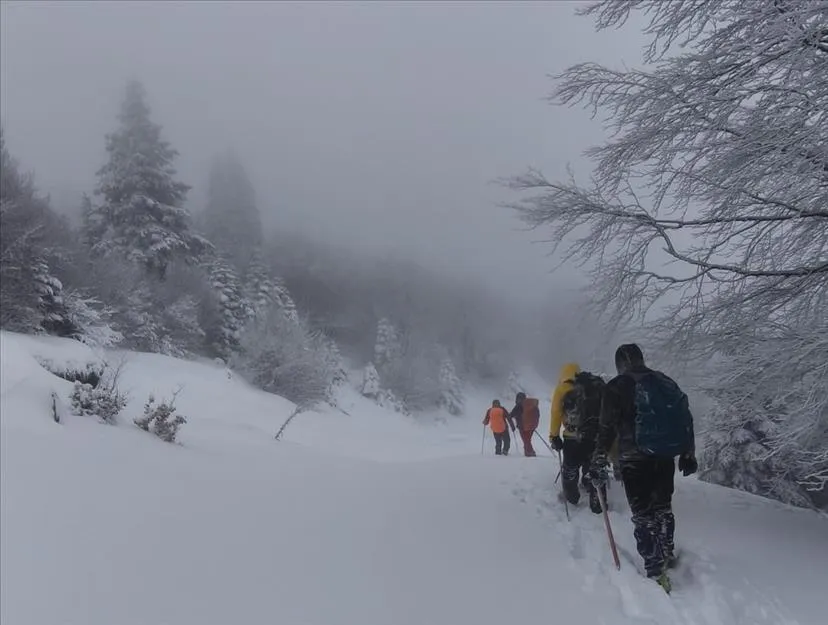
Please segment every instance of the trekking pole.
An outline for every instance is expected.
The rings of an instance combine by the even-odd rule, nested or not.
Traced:
[[[484,449],[486,433],[486,425],[483,425],[483,434],[481,444],[481,456],[484,455]]]
[[[552,455],[554,456],[554,453],[551,447],[541,435],[540,436],[535,429],[534,433],[542,442]],[[561,476],[562,470],[563,469],[559,469],[559,470],[554,481],[556,485]]]
[[[534,432],[533,432],[535,436],[542,441],[543,445],[547,448],[550,453],[554,455],[553,452],[552,448],[550,446],[542,436],[535,430]]]
[[[602,511],[609,542],[615,565],[617,570],[620,570],[620,561],[616,545],[609,520],[605,494],[602,488],[596,487],[600,502],[602,507]]]
[[[568,508],[568,501],[566,498],[566,494],[563,487],[563,483],[562,481],[561,491],[563,498],[566,514],[568,522],[571,520]],[[562,452],[558,451],[558,457],[560,466],[559,477],[562,473],[562,460],[561,453]]]

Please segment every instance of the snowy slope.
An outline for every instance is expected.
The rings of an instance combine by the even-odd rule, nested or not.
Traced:
[[[228,624],[365,625],[488,624],[525,621],[636,624],[809,625],[824,622],[828,553],[828,524],[822,517],[688,479],[680,480],[676,501],[678,520],[677,540],[686,557],[671,598],[638,575],[626,559],[618,572],[612,565],[601,520],[584,508],[575,509],[569,524],[555,496],[556,459],[493,458],[489,436],[481,458],[481,411],[491,399],[483,393],[470,400],[469,417],[429,426],[382,410],[353,393],[343,392],[343,410],[299,415],[278,443],[272,437],[294,405],[251,388],[219,367],[145,354],[128,354],[122,380],[133,400],[118,426],[106,426],[70,415],[60,426],[49,419],[51,389],[67,395],[70,385],[43,370],[32,356],[81,361],[95,356],[78,343],[2,333],[0,340],[0,443],[2,514],[0,521],[0,621],[5,625],[91,625]],[[190,421],[181,431],[181,447],[166,444],[130,425],[149,393],[167,395],[183,384],[177,404]],[[617,486],[610,493],[617,540],[626,551],[634,553],[629,519]]]

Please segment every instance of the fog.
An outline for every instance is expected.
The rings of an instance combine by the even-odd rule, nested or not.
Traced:
[[[15,2],[2,4],[2,118],[9,147],[62,211],[72,207],[82,192],[94,189],[94,174],[104,161],[104,134],[113,129],[125,82],[134,77],[145,83],[155,119],[179,154],[179,178],[193,186],[187,205],[195,212],[203,206],[209,160],[231,145],[250,172],[266,227],[295,230],[366,251],[394,251],[434,269],[451,272],[502,290],[507,297],[525,296],[579,283],[576,268],[553,275],[542,233],[527,233],[509,210],[497,205],[510,194],[492,181],[534,166],[551,176],[564,175],[567,163],[588,174],[580,151],[602,138],[603,130],[585,111],[555,108],[543,100],[552,86],[548,76],[583,60],[633,64],[640,57],[640,41],[631,38],[630,30],[593,33],[591,19],[574,15],[578,3],[340,3]]]

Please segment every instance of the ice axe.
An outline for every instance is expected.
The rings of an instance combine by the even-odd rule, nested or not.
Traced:
[[[620,561],[616,545],[609,520],[605,494],[602,488],[593,484],[593,486],[596,490],[601,504],[603,516],[608,538],[616,569],[620,570]]]
[[[563,487],[563,483],[562,482],[561,492],[564,503],[567,519],[568,521],[572,521],[571,520],[568,508],[568,502],[565,491]],[[561,453],[559,450],[557,453],[560,465],[559,476],[562,472],[562,460]]]

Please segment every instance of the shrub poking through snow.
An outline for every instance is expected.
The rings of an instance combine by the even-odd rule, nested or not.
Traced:
[[[116,417],[126,405],[126,397],[118,391],[117,387],[106,385],[99,385],[94,387],[90,384],[75,381],[73,390],[70,396],[72,413],[77,416],[97,416],[101,421],[111,424],[115,423]]]
[[[127,401],[126,395],[118,389],[118,380],[122,365],[110,373],[105,364],[101,365],[87,363],[87,368],[82,370],[67,368],[60,377],[75,382],[70,398],[72,415],[81,416],[97,416],[103,423],[114,424],[118,415],[126,405]]]
[[[188,421],[185,417],[176,413],[174,402],[177,391],[170,401],[163,400],[156,405],[154,396],[150,395],[144,407],[144,415],[133,420],[137,426],[144,430],[152,433],[162,440],[169,443],[175,443],[179,427]]]

